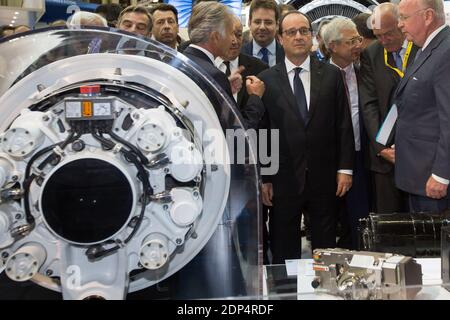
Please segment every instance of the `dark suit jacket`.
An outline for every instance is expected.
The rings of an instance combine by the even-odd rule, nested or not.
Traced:
[[[361,56],[361,62],[359,88],[360,96],[359,96],[362,114],[366,130],[370,144],[369,151],[370,163],[369,170],[380,173],[388,173],[395,167],[389,162],[376,155],[387,146],[377,143],[375,138],[385,118],[393,103],[393,96],[398,83],[400,81],[400,77],[396,72],[385,65],[384,58],[384,48],[377,40],[365,50]],[[413,46],[408,62],[407,68],[412,65],[418,48]],[[395,65],[392,54],[388,54],[388,61],[391,65]],[[392,139],[391,144],[395,141]]]
[[[283,47],[276,41],[276,62],[277,64],[283,62],[284,62],[285,55]],[[247,42],[249,43],[244,44],[241,50],[241,52],[250,56],[253,56],[253,41]]]
[[[311,56],[311,89],[309,113],[311,118],[306,126],[303,121],[288,79],[285,63],[281,63],[263,72],[258,76],[266,83],[266,90],[263,99],[267,114],[266,123],[261,126],[279,130],[279,171],[275,176],[263,176],[264,182],[273,182],[274,196],[298,196],[303,192],[307,170],[311,188],[315,195],[335,196],[336,188],[336,177],[338,169],[353,169],[354,155],[354,140],[350,113],[341,73],[336,67],[319,61]]]
[[[203,88],[210,99],[221,122],[223,129],[235,127],[237,126],[234,119],[236,115],[238,117],[243,116],[241,120],[246,128],[257,128],[264,113],[264,107],[260,98],[256,95],[252,95],[248,98],[245,106],[240,113],[233,115],[231,111],[224,107],[219,103],[220,99],[212,92],[207,88]],[[223,90],[227,93],[229,100],[233,105],[237,106],[233,97],[229,80],[226,75],[217,68],[204,52],[192,47],[188,47],[182,53],[199,65],[208,75],[212,77]]]
[[[245,69],[242,73],[243,85],[237,96],[237,103],[239,110],[243,110],[247,104],[249,97],[245,85],[245,81],[246,77],[251,75],[256,76],[260,73],[268,68],[268,66],[258,58],[240,53],[238,60],[238,65],[241,66],[241,65],[245,67]]]
[[[446,179],[450,179],[450,46],[450,29],[447,25],[430,43],[419,56],[411,68],[407,72],[399,84],[396,93],[396,101],[398,109],[398,114],[395,143],[396,151],[396,170],[395,175],[397,187],[409,193],[425,196],[425,187],[428,179],[432,173]]]

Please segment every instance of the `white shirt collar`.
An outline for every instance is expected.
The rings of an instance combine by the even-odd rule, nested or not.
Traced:
[[[189,46],[199,50],[206,54],[213,64],[214,64],[215,60],[214,55],[207,50],[199,46],[194,44],[190,44]]]
[[[352,73],[354,71],[354,67],[353,63],[350,63],[347,67],[343,68],[342,68],[335,63],[334,62],[332,58],[330,58],[330,64],[331,64],[337,67],[341,70],[342,70],[347,74],[345,75]]]
[[[303,63],[299,66],[298,66],[294,64],[286,57],[285,56],[285,61],[287,72],[288,73],[289,73],[294,69],[298,67],[300,67],[304,70],[309,72],[310,70],[310,57],[308,54],[308,56]]]
[[[425,49],[430,43],[437,35],[442,29],[444,29],[446,25],[444,24],[429,35],[421,49],[422,49],[423,52]]]
[[[271,55],[275,56],[276,54],[276,41],[275,39],[266,47]],[[257,56],[259,53],[262,47],[254,40],[253,41],[253,56]]]
[[[233,60],[230,61],[230,69],[232,70],[237,69],[238,65],[239,56]],[[221,57],[217,57],[215,60],[214,65],[215,63],[216,67],[220,68],[220,66],[224,61]]]

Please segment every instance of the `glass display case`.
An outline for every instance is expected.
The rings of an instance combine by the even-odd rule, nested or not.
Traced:
[[[47,298],[81,299],[216,298],[234,296],[260,296],[262,288],[259,179],[255,151],[235,105],[210,77],[183,55],[159,43],[110,29],[95,28],[75,29],[51,28],[18,35],[0,40],[0,191],[0,299],[42,299]],[[247,151],[244,159],[236,159],[233,141],[243,144]]]

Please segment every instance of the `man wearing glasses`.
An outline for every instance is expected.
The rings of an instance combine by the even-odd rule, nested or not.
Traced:
[[[351,119],[342,76],[336,67],[319,61],[310,55],[312,44],[311,22],[305,15],[297,11],[293,11],[286,14],[280,21],[279,38],[286,55],[285,60],[258,75],[267,86],[263,98],[267,119],[263,127],[279,131],[279,171],[275,176],[263,176],[263,202],[267,205],[273,205],[276,209],[270,220],[270,235],[273,263],[284,263],[284,259],[298,259],[301,255],[300,223],[302,211],[307,211],[310,215],[312,249],[336,247],[336,214],[335,210],[336,196],[344,196],[352,185],[352,177],[347,170],[353,170],[354,144]]]
[[[358,231],[359,219],[367,217],[369,213],[369,192],[368,187],[369,183],[368,174],[366,170],[366,164],[367,140],[366,135],[361,117],[358,86],[359,81],[359,68],[355,65],[359,60],[363,38],[359,35],[356,25],[350,19],[338,17],[330,21],[323,31],[323,40],[326,47],[331,56],[330,60],[330,64],[334,65],[340,69],[343,77],[350,109],[352,121],[355,146],[355,161],[353,173],[352,187],[348,192],[341,204],[341,224],[343,233],[339,242],[339,246],[351,249],[357,249],[358,243]]]
[[[395,176],[397,186],[408,193],[412,212],[429,211],[440,211],[450,207],[447,192],[450,175],[450,37],[450,29],[445,24],[445,16],[442,0],[402,0],[399,5],[399,21],[398,25],[408,40],[413,42],[421,48],[420,53],[413,66],[409,68],[399,84],[396,93],[396,102],[398,114],[395,143],[396,155],[396,169]]]
[[[407,196],[395,186],[394,175],[395,151],[393,130],[391,136],[385,145],[377,142],[376,138],[382,124],[393,104],[393,96],[400,80],[408,68],[412,66],[418,49],[414,44],[405,39],[405,36],[398,27],[398,6],[392,3],[383,3],[376,7],[369,21],[377,41],[367,48],[361,55],[361,65],[360,98],[362,115],[370,143],[369,148],[369,160],[373,188],[372,197],[375,212],[382,213],[408,212]]]

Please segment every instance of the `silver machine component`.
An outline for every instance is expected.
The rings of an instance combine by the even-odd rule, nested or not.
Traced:
[[[0,41],[0,106],[3,110],[0,116],[0,271],[19,284],[28,280],[48,289],[61,292],[64,299],[88,299],[95,296],[104,299],[125,299],[127,295],[150,287],[172,276],[180,275],[182,288],[189,288],[189,294],[181,297],[220,297],[258,293],[258,226],[258,179],[256,161],[246,166],[246,171],[233,170],[224,131],[224,120],[218,117],[216,107],[239,128],[237,113],[222,93],[185,57],[156,43],[133,38],[141,53],[148,47],[147,54],[117,54],[116,46],[132,36],[103,30],[48,30],[31,33],[24,37]],[[88,45],[91,41],[104,41],[103,54],[84,54],[83,44]],[[229,197],[230,189],[239,195],[235,198]],[[185,289],[174,288],[173,292],[180,294]]]
[[[315,277],[312,284],[316,291],[340,296],[349,300],[400,300],[413,299],[421,289],[422,279],[422,272],[421,265],[410,257],[385,253],[354,251],[343,249],[316,249],[313,253]]]

